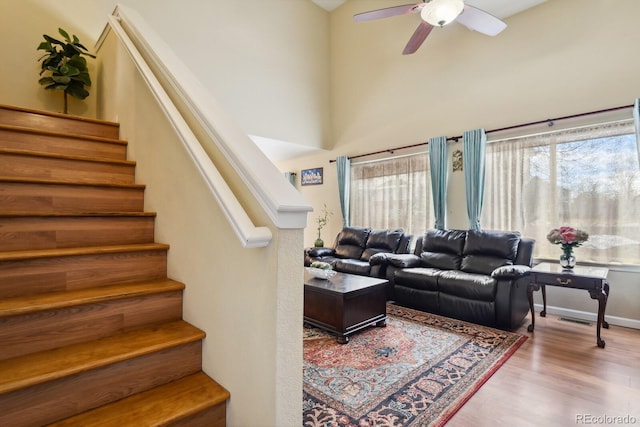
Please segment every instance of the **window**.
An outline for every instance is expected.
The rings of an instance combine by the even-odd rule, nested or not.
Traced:
[[[575,253],[579,261],[605,263],[640,264],[640,174],[634,129],[632,120],[602,125],[592,126],[494,142],[487,144],[485,195],[482,219],[483,229],[520,230],[523,235],[536,239],[535,257],[555,259],[560,255],[560,249],[546,240],[546,235],[551,229],[566,225],[579,228],[589,233],[590,237]]]
[[[434,219],[432,209],[431,189],[429,176],[428,157],[427,153],[413,155],[369,162],[355,163],[351,165],[351,177],[350,224],[357,226],[366,226],[376,229],[391,229],[402,228],[405,232],[415,235],[421,235],[429,227],[433,225]]]

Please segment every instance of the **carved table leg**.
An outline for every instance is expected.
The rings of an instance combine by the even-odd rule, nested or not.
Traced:
[[[539,289],[539,286],[535,284],[529,284],[527,288],[527,292],[530,310],[531,316],[531,324],[527,327],[528,332],[532,332],[534,331],[535,323],[535,315],[533,299],[533,291]]]
[[[341,344],[347,344],[349,341],[349,337],[345,335],[341,335],[337,337],[337,342]]]
[[[544,285],[539,286],[541,287],[543,302],[543,309],[540,313],[541,318],[542,317],[546,317],[546,309],[547,305],[546,292],[546,286]]]
[[[377,322],[376,321],[376,326],[381,327],[385,327],[387,326],[386,319],[383,319],[381,320]]]
[[[605,348],[605,341],[601,339],[601,328],[603,324],[604,320],[604,312],[606,307],[607,299],[607,294],[605,293],[605,289],[595,289],[589,291],[591,298],[598,300],[598,306],[597,329],[597,346],[601,348]]]
[[[605,299],[605,306],[603,309],[603,318],[602,327],[606,328],[607,330],[609,327],[609,325],[604,318],[604,314],[606,310],[606,302],[608,301],[609,291],[609,286],[608,282],[605,281],[604,286],[604,292],[606,296]]]

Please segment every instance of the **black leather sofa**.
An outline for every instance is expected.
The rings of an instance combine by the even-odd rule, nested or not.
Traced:
[[[533,257],[534,240],[522,237],[517,232],[458,230],[431,230],[417,240],[413,255],[383,254],[372,256],[369,262],[373,265],[386,265],[385,272],[392,286],[391,297],[397,304],[474,323],[505,329],[515,329],[521,324],[529,310],[527,288]]]
[[[379,230],[363,227],[344,227],[336,237],[333,247],[311,248],[305,249],[304,265],[308,266],[315,261],[322,261],[331,264],[334,270],[340,272],[382,278],[386,278],[386,264],[371,265],[369,261],[371,257],[377,254],[409,254],[412,236],[405,234],[403,230]]]

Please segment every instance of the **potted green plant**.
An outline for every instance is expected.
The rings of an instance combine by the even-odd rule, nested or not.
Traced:
[[[47,52],[37,61],[42,61],[40,75],[47,74],[39,79],[39,84],[43,85],[48,90],[62,90],[64,94],[64,113],[68,113],[68,94],[83,101],[89,94],[85,87],[92,85],[85,56],[95,58],[80,42],[75,34],[71,38],[65,30],[59,27],[59,33],[63,36],[64,42],[47,35],[43,35],[45,40],[39,44],[37,50],[43,50]]]

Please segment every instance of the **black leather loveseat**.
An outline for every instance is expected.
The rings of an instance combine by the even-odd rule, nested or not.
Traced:
[[[336,237],[333,247],[311,248],[305,249],[305,266],[309,266],[313,261],[322,261],[331,264],[334,270],[339,272],[383,278],[386,276],[386,264],[370,265],[369,259],[376,254],[409,254],[412,236],[405,234],[403,230],[379,230],[363,227],[344,227]]]
[[[387,265],[386,272],[392,288],[392,298],[400,305],[480,324],[506,329],[514,329],[521,324],[529,309],[527,294],[528,277],[532,263],[534,240],[522,237],[517,232],[458,230],[430,230],[416,241],[416,246],[413,254],[401,255],[380,254],[371,258],[371,265]]]

